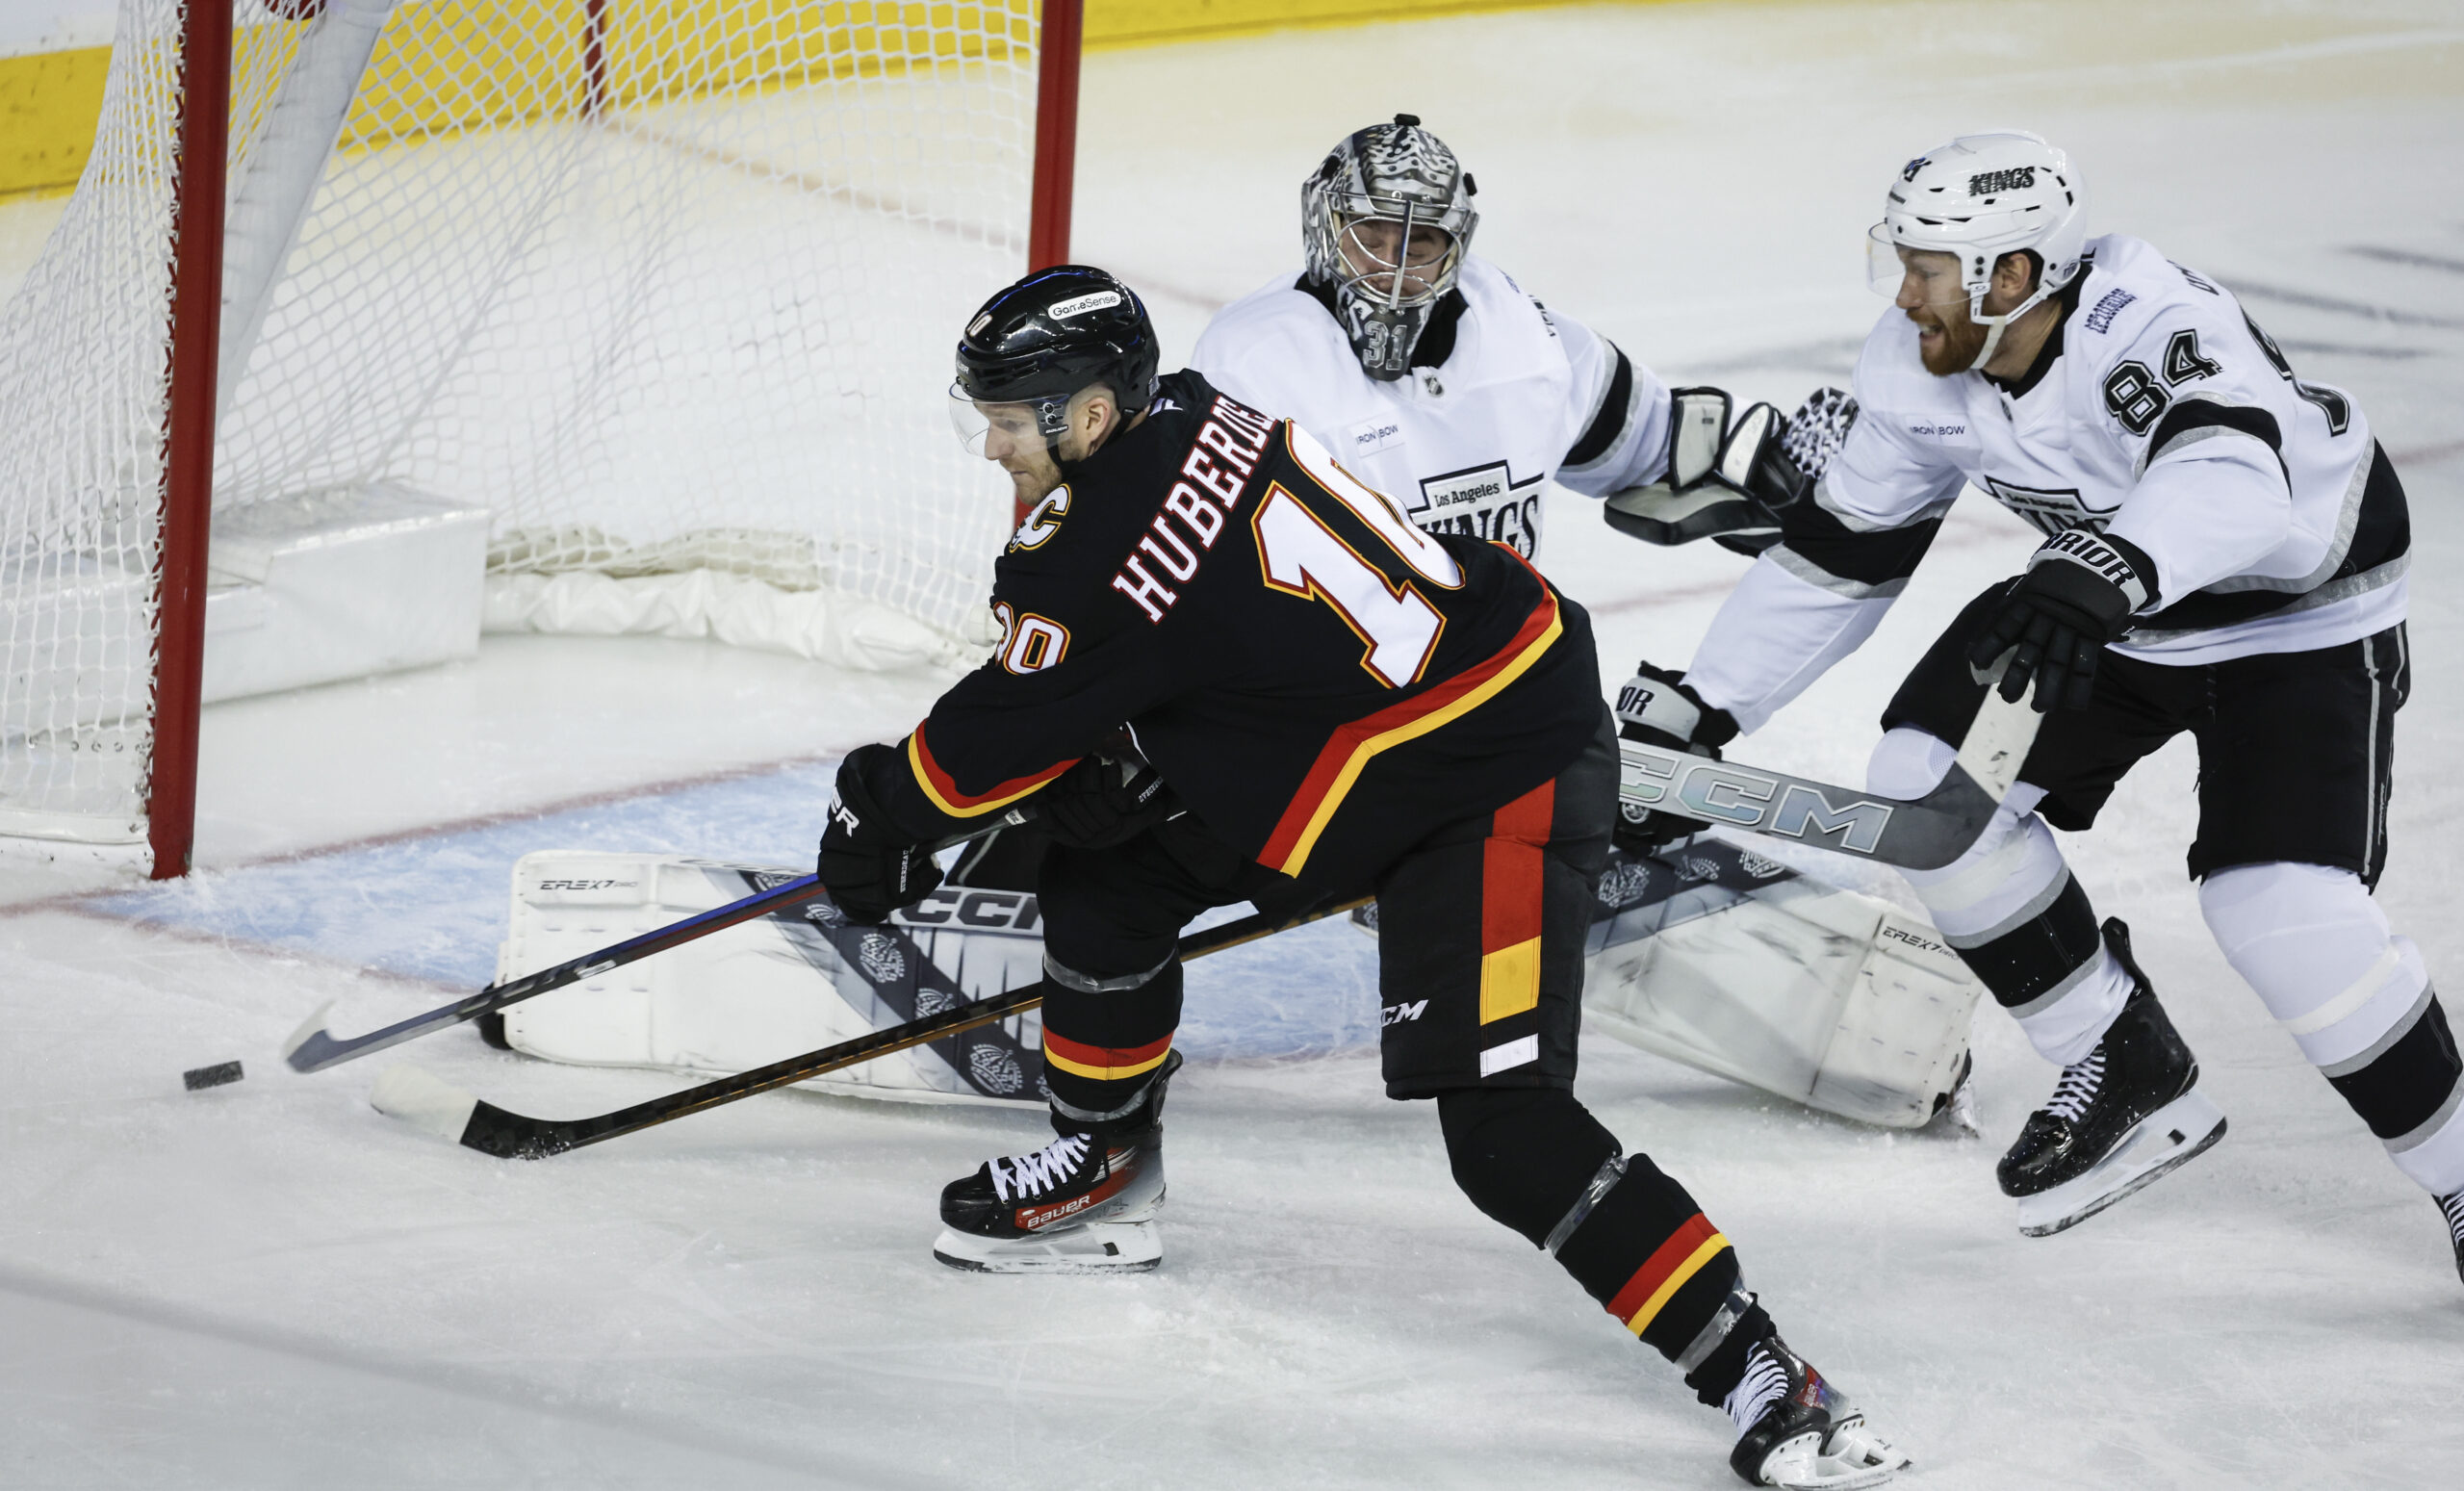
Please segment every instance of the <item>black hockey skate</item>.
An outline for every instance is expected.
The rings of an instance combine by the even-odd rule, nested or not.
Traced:
[[[1724,1405],[1740,1431],[1729,1461],[1738,1476],[1751,1485],[1843,1491],[1881,1484],[1910,1463],[1909,1457],[1873,1433],[1850,1401],[1775,1334],[1753,1346],[1742,1376]]]
[[[945,1226],[934,1246],[935,1258],[955,1269],[991,1272],[1105,1272],[1152,1271],[1162,1256],[1154,1218],[1165,1195],[1160,1116],[1168,1081],[1183,1060],[1177,1049],[1169,1054],[1129,1117],[1062,1136],[1038,1153],[994,1159],[944,1189],[939,1211]]]
[[[2196,1089],[2197,1064],[2165,1014],[2147,978],[2133,960],[2126,925],[2111,918],[2102,925],[2105,942],[2132,980],[2132,994],[2091,1054],[2066,1068],[2047,1105],[2030,1116],[2021,1134],[1996,1168],[2001,1190],[2017,1199],[2020,1229],[2027,1236],[2047,1236],[2070,1227],[2144,1187],[2212,1146],[2225,1132],[2225,1117]]]
[[[2459,1278],[2464,1278],[2464,1190],[2436,1199],[2448,1226],[2455,1255]]]

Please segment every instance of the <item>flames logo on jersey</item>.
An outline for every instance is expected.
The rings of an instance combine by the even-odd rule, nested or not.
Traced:
[[[1008,552],[1032,551],[1047,542],[1058,532],[1061,522],[1068,514],[1071,499],[1070,487],[1064,483],[1040,501],[1016,529]]]

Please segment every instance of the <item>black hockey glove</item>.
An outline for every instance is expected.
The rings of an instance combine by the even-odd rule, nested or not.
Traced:
[[[1645,662],[1638,663],[1636,676],[1621,688],[1615,709],[1621,738],[1718,759],[1721,747],[1736,736],[1739,727],[1732,714],[1705,703],[1680,674]],[[1707,826],[1690,817],[1621,802],[1619,819],[1612,831],[1612,842],[1631,855],[1653,854],[1677,839],[1701,832]]]
[[[865,768],[896,751],[894,747],[874,743],[850,754],[839,770],[828,823],[819,847],[817,873],[838,909],[853,922],[871,926],[886,921],[895,911],[920,902],[941,884],[941,873],[929,849],[905,837],[880,805],[865,783]]]
[[[2016,649],[1998,689],[2005,700],[2015,700],[2032,678],[2037,681],[2032,707],[2040,713],[2055,707],[2083,708],[2092,701],[2093,678],[2102,648],[2127,631],[2128,618],[2157,604],[2155,567],[2146,553],[2129,541],[2080,527],[2054,536],[2032,556],[2027,571],[2012,583],[1966,656],[1981,678],[2004,652]]]
[[[1103,849],[1122,843],[1168,818],[1178,806],[1157,770],[1131,751],[1117,756],[1099,752],[1085,758],[1035,796],[1040,820],[1056,842],[1077,849]]]

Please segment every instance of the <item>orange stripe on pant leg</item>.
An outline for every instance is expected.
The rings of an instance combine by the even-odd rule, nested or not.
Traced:
[[[1480,1020],[1484,1025],[1535,1008],[1538,1004],[1545,856],[1540,846],[1548,840],[1553,810],[1553,779],[1499,810],[1483,850]]]
[[[1673,1294],[1730,1244],[1700,1211],[1688,1219],[1652,1254],[1607,1304],[1606,1311],[1626,1324],[1631,1333],[1640,1336]]]
[[[1116,1080],[1140,1075],[1161,1065],[1168,1053],[1172,1038],[1168,1035],[1156,1041],[1131,1048],[1107,1048],[1072,1041],[1047,1030],[1043,1034],[1043,1049],[1046,1062],[1073,1074],[1093,1080]]]

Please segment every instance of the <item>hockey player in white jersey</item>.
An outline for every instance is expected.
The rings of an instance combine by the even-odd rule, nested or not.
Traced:
[[[1664,467],[1671,409],[1670,389],[1605,338],[1545,308],[1498,267],[1473,253],[1476,181],[1451,149],[1409,114],[1341,140],[1301,186],[1305,267],[1299,276],[1282,275],[1219,313],[1196,342],[1191,365],[1234,398],[1296,420],[1366,484],[1396,499],[1420,527],[1503,542],[1532,558],[1541,537],[1541,489],[1550,478],[1595,498],[1654,479]]]
[[[1873,791],[1913,797],[1939,782],[1986,688],[1977,670],[2015,648],[2005,695],[2033,683],[2046,722],[2001,813],[1974,849],[1951,867],[1909,877],[1948,940],[2063,1074],[1997,1170],[2032,1236],[2072,1225],[2202,1151],[2224,1130],[2118,919],[2099,924],[2047,827],[2086,830],[2128,768],[2186,730],[2200,747],[2199,826],[2188,859],[2207,922],[2228,960],[2411,1178],[2441,1200],[2464,1270],[2464,1098],[2455,1045],[2417,948],[2392,932],[2370,894],[2383,865],[2394,718],[2410,686],[2404,625],[2409,530],[2402,487],[2358,407],[2342,392],[2298,380],[2280,350],[2220,286],[2124,235],[2086,238],[2080,178],[2064,154],[2031,134],[1965,136],[1907,165],[1873,233],[1877,286],[1896,298],[1865,343],[1854,381],[1861,415],[1811,494],[1782,510],[1782,542],[1756,560],[1681,676],[1645,664],[1619,712],[1667,740],[1707,751],[1759,725],[1873,631],[1965,483],[1985,491],[2048,535],[2023,574],[1979,596],[1927,654],[1889,705],[1868,776]]]

